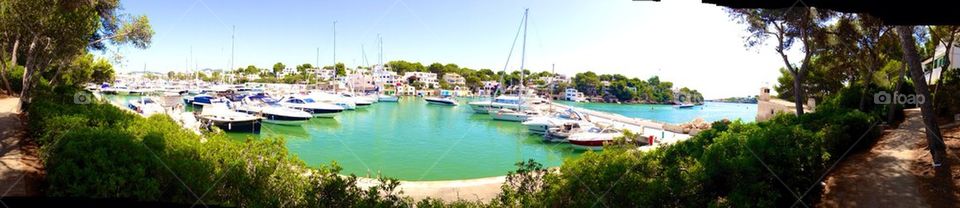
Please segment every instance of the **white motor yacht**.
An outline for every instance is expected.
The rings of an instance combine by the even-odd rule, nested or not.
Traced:
[[[489,113],[494,120],[510,121],[521,122],[525,121],[529,118],[541,115],[537,111],[526,109],[521,111],[517,111],[506,108],[502,108],[494,111],[489,111]]]
[[[425,100],[430,104],[446,105],[450,105],[454,106],[458,105],[457,101],[455,100],[451,97],[425,97],[424,100]]]
[[[260,133],[262,117],[234,111],[230,109],[226,105],[226,103],[215,103],[207,106],[203,108],[198,118],[204,125],[202,126],[216,126],[224,131],[237,132],[242,132],[258,134]]]
[[[318,102],[309,97],[297,96],[288,96],[280,101],[279,104],[285,107],[301,110],[311,113],[314,117],[318,117],[331,118],[338,114],[344,110],[344,108],[333,104]]]
[[[558,127],[563,124],[570,122],[579,121],[588,122],[583,115],[576,111],[572,109],[568,109],[563,112],[559,112],[552,115],[537,116],[531,117],[521,123],[529,128],[527,129],[532,133],[544,135],[551,128]]]
[[[586,150],[602,150],[605,143],[612,142],[616,137],[623,136],[622,131],[612,128],[606,128],[602,129],[600,128],[594,127],[584,132],[576,133],[569,135],[567,140],[574,148]]]
[[[592,123],[584,121],[572,121],[572,120],[558,126],[549,128],[543,138],[543,142],[568,142],[568,137],[573,134],[580,133],[586,131],[595,127]]]
[[[132,99],[128,101],[128,107],[133,110],[140,114],[148,117],[154,114],[164,113],[164,109],[158,102],[158,101],[153,98],[149,97],[139,97],[141,98]]]
[[[277,103],[278,101],[265,97],[251,96],[243,99],[239,104],[235,103],[234,110],[244,113],[260,116],[264,118],[264,122],[283,125],[300,125],[306,122],[314,116],[306,111],[284,107]]]
[[[352,110],[356,109],[357,105],[356,103],[352,101],[354,99],[346,98],[342,97],[338,95],[324,92],[311,92],[306,96],[313,99],[316,101],[321,102],[331,103],[335,105],[339,106],[347,110]]]
[[[342,93],[340,96],[352,102],[359,108],[369,107],[371,105],[376,102],[376,99],[372,99],[372,100],[366,97],[358,96],[354,96],[348,93]]]
[[[504,108],[514,110],[518,110],[521,108],[522,104],[520,97],[514,96],[499,96],[491,100],[470,102],[469,104],[471,108],[477,113],[487,113],[498,110]]]
[[[379,95],[378,98],[379,101],[382,102],[397,102],[399,101],[399,97],[394,95]]]

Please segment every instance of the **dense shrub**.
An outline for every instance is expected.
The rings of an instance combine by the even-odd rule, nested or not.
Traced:
[[[184,130],[169,118],[158,115],[145,119],[108,104],[96,103],[83,105],[73,104],[71,94],[75,89],[54,89],[45,93],[39,93],[28,109],[30,132],[38,138],[47,171],[47,195],[60,197],[125,198],[143,201],[157,201],[190,204],[199,203],[215,205],[254,207],[338,207],[353,206],[376,207],[399,207],[412,205],[412,200],[397,196],[397,181],[390,179],[380,179],[382,184],[367,188],[357,187],[357,176],[339,176],[340,168],[334,165],[308,169],[303,162],[288,154],[283,138],[249,139],[244,142],[233,141],[219,134],[198,135]]]
[[[816,112],[800,116],[780,115],[769,121],[757,123],[727,122],[715,122],[711,128],[685,141],[646,152],[618,148],[605,150],[599,153],[588,152],[578,158],[565,161],[557,172],[546,172],[539,178],[522,177],[538,170],[538,164],[521,163],[518,171],[509,175],[508,180],[520,178],[521,183],[509,183],[503,187],[503,194],[491,204],[506,206],[551,207],[591,207],[596,205],[615,207],[767,207],[792,206],[797,202],[809,204],[817,200],[822,190],[818,184],[821,176],[827,168],[849,149],[866,146],[878,136],[875,116],[845,107],[845,103],[855,103],[845,98],[832,98],[832,101],[823,103]],[[534,188],[520,188],[535,184]]]
[[[7,83],[9,83],[12,89],[17,93],[21,92],[22,86],[22,80],[21,80],[23,76],[24,70],[23,66],[8,63],[10,66],[7,68],[5,76],[7,79]],[[1,86],[5,88],[7,86]]]
[[[937,90],[935,105],[937,106],[939,115],[948,119],[952,119],[955,114],[960,114],[960,69],[957,68],[945,71],[940,81],[940,89]]]
[[[445,202],[435,199],[425,199],[414,204],[411,199],[398,196],[395,189],[399,183],[391,179],[380,179],[381,185],[361,189],[355,176],[341,176],[337,164],[310,169],[288,153],[282,138],[232,141],[218,134],[197,135],[183,130],[166,116],[141,118],[106,104],[75,105],[61,95],[71,93],[71,89],[54,89],[40,97],[29,108],[30,125],[40,142],[48,173],[50,196],[126,198],[138,200],[195,203],[198,196],[206,204],[257,207],[406,207],[590,207],[597,206],[622,207],[757,207],[791,206],[802,196],[801,202],[808,204],[816,200],[821,188],[817,184],[828,166],[849,150],[866,147],[877,137],[876,116],[849,108],[850,97],[831,97],[819,106],[817,112],[800,116],[780,115],[767,122],[751,123],[720,121],[688,140],[646,152],[620,146],[599,152],[587,152],[578,158],[567,160],[557,171],[545,169],[534,161],[518,162],[518,171],[509,173],[500,195],[487,203],[468,201]]]

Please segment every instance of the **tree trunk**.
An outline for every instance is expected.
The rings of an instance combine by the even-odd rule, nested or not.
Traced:
[[[793,78],[794,89],[795,103],[796,113],[798,116],[803,114],[804,113],[803,102],[804,102],[802,84],[803,76],[801,73],[790,71],[793,73],[794,79]]]
[[[7,62],[3,58],[3,52],[0,48],[0,66],[0,78],[3,82],[5,91],[10,95],[15,95],[14,91],[10,84],[6,74],[8,70],[8,66]],[[11,62],[13,67],[16,67],[16,59],[19,42],[18,38],[14,38],[14,43],[12,49],[11,56]]]
[[[34,36],[31,41],[29,45],[26,57],[27,58],[24,66],[24,74],[22,78],[22,84],[20,96],[20,107],[25,109],[29,103],[30,97],[31,84],[33,74],[36,69],[34,66],[35,52],[38,37]]]
[[[863,79],[864,79],[864,84],[858,108],[860,111],[865,112],[865,107],[866,101],[868,96],[867,95],[870,91],[873,75],[876,70],[878,65],[875,60],[877,58],[871,58],[871,62],[868,70],[867,73]]]
[[[893,94],[899,94],[902,84],[904,80],[903,77],[904,77],[906,72],[905,65],[902,65],[900,71],[899,76],[897,76],[897,83]],[[892,124],[894,122],[895,118],[896,112],[895,112],[897,104],[896,103],[892,103],[887,107],[889,108],[888,115],[888,123]],[[896,98],[891,98],[894,99]]]
[[[912,26],[896,26],[898,34],[904,54],[904,59],[910,72],[915,88],[918,97],[921,96],[928,99],[931,95],[925,80],[924,74],[913,36],[913,30]],[[933,162],[935,167],[939,167],[943,163],[943,159],[946,153],[945,146],[935,115],[933,103],[924,99],[925,102],[920,102],[921,113],[926,129],[926,138]]]
[[[20,47],[20,39],[18,38],[14,38],[13,44],[13,48],[10,52],[10,62],[13,67],[17,67],[17,51]],[[0,61],[0,64],[3,64],[4,70],[4,72],[0,72],[0,74],[3,74],[3,77],[0,77],[1,78],[3,79],[3,85],[7,88],[7,92],[8,92],[12,95],[17,95],[16,91],[15,93],[12,86],[11,88],[10,85],[10,80],[7,80],[6,70],[7,66],[7,62]],[[0,59],[3,59],[1,55]]]

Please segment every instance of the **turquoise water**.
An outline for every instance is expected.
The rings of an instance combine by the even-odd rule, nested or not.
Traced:
[[[620,114],[628,117],[648,119],[658,121],[677,124],[691,121],[697,118],[701,118],[708,122],[720,120],[727,118],[731,120],[740,119],[746,122],[751,122],[755,120],[757,109],[757,104],[707,102],[703,105],[694,107],[690,109],[678,109],[670,105],[636,104],[594,103],[580,103],[564,101],[557,101],[557,103],[594,110],[602,111]]]
[[[508,171],[515,170],[515,162],[533,159],[547,166],[559,166],[565,158],[575,157],[580,154],[566,144],[543,144],[538,136],[528,134],[524,126],[516,122],[493,121],[487,114],[475,114],[463,99],[460,106],[445,106],[429,104],[417,97],[403,97],[399,103],[381,102],[364,109],[343,112],[334,119],[313,119],[303,126],[285,126],[264,124],[260,137],[277,135],[285,136],[289,150],[309,165],[316,166],[336,161],[344,168],[344,173],[352,173],[362,176],[380,174],[404,180],[443,180],[476,178],[505,175]],[[247,134],[229,134],[238,139],[251,135]]]
[[[549,167],[559,166],[564,159],[576,157],[582,153],[565,144],[543,144],[537,135],[528,134],[524,126],[516,122],[494,121],[487,114],[475,114],[467,104],[468,100],[462,98],[460,106],[445,106],[428,104],[419,97],[403,97],[399,103],[381,102],[364,109],[342,112],[333,119],[316,118],[301,126],[287,126],[264,124],[261,135],[228,132],[228,136],[239,141],[249,137],[285,136],[289,151],[311,166],[319,166],[336,161],[343,169],[343,173],[364,176],[374,176],[378,174],[404,180],[444,180],[476,178],[505,175],[508,171],[515,170],[515,163],[529,159],[533,159]],[[690,109],[679,109],[663,105],[629,105],[594,103],[563,103],[569,105],[622,114],[626,116],[643,118],[673,123],[687,122],[699,116],[709,121],[727,118],[740,118],[751,122],[756,112],[756,105],[719,103],[710,103]],[[113,101],[122,103],[133,96],[106,96]]]

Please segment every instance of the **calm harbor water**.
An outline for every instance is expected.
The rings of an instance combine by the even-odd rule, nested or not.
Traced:
[[[429,104],[417,97],[404,97],[398,103],[381,102],[364,109],[343,112],[334,119],[314,119],[302,126],[284,126],[265,124],[260,137],[279,135],[285,137],[289,150],[310,165],[326,164],[336,160],[344,169],[344,173],[352,173],[363,176],[369,174],[373,177],[378,173],[403,180],[444,180],[477,178],[503,175],[515,168],[515,162],[533,159],[547,166],[559,166],[564,158],[574,157],[579,154],[567,145],[545,144],[540,141],[540,137],[528,134],[524,126],[514,122],[491,121],[489,115],[473,113],[464,99],[460,106],[445,106]],[[250,134],[230,134],[237,138],[244,138]]]
[[[264,124],[261,134],[228,133],[229,137],[238,141],[251,137],[258,138],[273,136],[285,136],[289,151],[311,166],[317,166],[335,161],[343,168],[343,173],[363,176],[380,174],[404,180],[445,180],[478,178],[504,175],[515,168],[515,162],[533,159],[549,167],[559,166],[564,159],[576,157],[582,153],[565,144],[547,144],[540,142],[540,136],[529,134],[521,123],[491,120],[489,115],[473,113],[467,104],[468,99],[460,99],[460,106],[444,106],[429,104],[417,97],[403,97],[399,103],[381,102],[364,109],[343,112],[332,119],[316,118],[301,126],[288,126]],[[691,109],[679,109],[663,105],[629,105],[594,103],[563,103],[569,105],[672,123],[687,122],[698,116],[710,121],[726,118],[740,118],[751,122],[756,111],[756,105],[717,103],[710,103]],[[113,102],[122,102],[134,96],[108,96]]]

